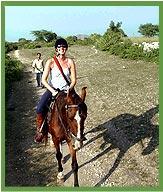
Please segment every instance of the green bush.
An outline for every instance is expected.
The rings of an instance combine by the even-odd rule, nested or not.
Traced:
[[[144,56],[145,60],[150,62],[154,62],[158,63],[159,61],[159,49],[154,49],[149,52],[144,52]]]
[[[83,40],[78,39],[76,42],[78,45],[93,45],[93,41],[89,38],[86,38]]]
[[[139,46],[139,44],[133,44],[131,40],[130,39],[126,39],[123,41],[120,40],[122,39],[118,33],[113,32],[109,32],[103,36],[98,40],[96,42],[96,48],[102,51],[109,51],[109,53],[113,54],[122,58],[137,60],[144,60],[150,62],[154,62],[158,63],[159,61],[159,49],[154,49],[149,52],[143,50],[143,46]]]
[[[17,43],[15,43],[5,42],[5,53],[9,53],[11,51],[19,49],[18,48],[18,47]]]
[[[121,36],[120,33],[117,33],[110,31],[106,33],[99,39],[98,39],[95,45],[96,47],[97,48],[102,51],[109,51],[112,47],[113,46],[116,44],[120,43]]]
[[[53,47],[54,46],[54,42],[50,42],[46,43],[48,42],[44,42],[30,41],[26,41],[28,42],[23,43],[25,42],[19,42],[18,44],[18,48],[21,49],[34,49],[44,47]]]
[[[112,45],[110,49],[109,48],[109,53],[116,55],[122,58],[126,58],[134,60],[143,60],[151,62],[155,62],[158,63],[159,57],[159,51],[158,49],[154,49],[149,52],[143,50],[143,46],[139,46],[138,44],[134,44],[129,40],[125,40],[127,41],[122,42]]]
[[[142,59],[144,55],[143,50],[143,48],[138,46],[139,45],[131,45],[129,49],[126,50],[125,58],[131,59],[135,60]]]
[[[10,58],[8,55],[6,55],[5,60],[5,81],[6,89],[8,89],[8,88],[11,83],[11,82],[20,80],[22,76],[23,72],[23,66],[21,62],[15,59]]]
[[[109,50],[110,53],[116,55],[118,55],[123,58],[126,58],[126,54],[128,50],[132,46],[132,42],[129,40],[124,41],[126,42],[119,42],[111,46],[111,48]]]
[[[68,36],[66,39],[68,43],[69,47],[70,45],[74,45],[76,43],[77,39],[77,37],[75,36]]]

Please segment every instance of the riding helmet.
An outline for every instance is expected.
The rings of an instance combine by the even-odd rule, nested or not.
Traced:
[[[66,47],[67,48],[68,48],[68,44],[66,40],[63,38],[59,38],[61,39],[57,39],[55,43],[55,48],[59,47],[57,46],[60,45],[65,45]]]

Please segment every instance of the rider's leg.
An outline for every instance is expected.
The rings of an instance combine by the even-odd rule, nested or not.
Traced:
[[[42,129],[42,127],[46,126],[46,121],[43,120],[45,120],[48,109],[46,106],[46,105],[48,101],[51,97],[51,92],[47,90],[43,95],[41,98],[41,99],[38,104],[36,112],[37,129],[37,136],[35,137],[35,141],[40,142],[42,142],[43,136],[44,138],[44,133]]]
[[[35,141],[38,142],[42,142],[43,136],[42,129],[41,131],[41,126],[44,120],[44,118],[42,114],[43,113],[39,114],[36,114],[37,128],[37,136],[35,137]]]

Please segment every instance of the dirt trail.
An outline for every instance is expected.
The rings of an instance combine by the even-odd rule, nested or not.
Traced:
[[[88,89],[86,100],[89,110],[85,128],[87,140],[83,148],[77,152],[77,158],[79,166],[79,182],[80,186],[158,186],[158,146],[158,86],[157,71],[153,66],[153,64],[149,64],[150,75],[145,67],[143,71],[138,67],[144,67],[144,64],[137,62],[137,69],[134,64],[128,61],[118,59],[112,56],[106,56],[109,60],[110,64],[105,71],[108,60],[101,62],[101,58],[104,57],[104,53],[96,54],[99,52],[93,48],[85,47],[76,52],[76,47],[72,47],[69,53],[75,60],[77,66],[78,76],[77,92],[80,94],[81,87],[87,85]],[[16,51],[15,56],[25,65],[24,78],[19,82],[13,83],[12,93],[7,103],[6,114],[6,186],[57,186],[56,179],[57,169],[57,165],[55,157],[55,150],[49,143],[46,152],[43,144],[36,144],[32,141],[36,131],[35,124],[35,111],[38,101],[45,90],[36,87],[35,75],[30,71],[31,59],[24,55],[22,51]],[[61,186],[73,186],[73,176],[71,170],[71,160],[68,151],[68,147],[64,143],[63,152],[66,162],[64,165],[65,182]],[[142,72],[145,74],[143,79],[137,78]],[[139,75],[135,76],[134,69],[138,70]],[[114,77],[110,77],[114,70]],[[125,83],[124,75],[128,79]],[[98,68],[100,62],[101,66],[100,71]],[[144,97],[143,93],[147,99],[143,102]],[[144,94],[142,89],[146,89]],[[87,63],[90,64],[88,69]],[[89,55],[85,53],[89,51]],[[92,59],[96,56],[96,60]],[[147,78],[147,82],[143,81]],[[133,82],[134,77],[136,80]],[[108,81],[110,82],[107,86]]]

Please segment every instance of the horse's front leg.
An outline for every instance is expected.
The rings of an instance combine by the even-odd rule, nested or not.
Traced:
[[[64,177],[62,163],[62,154],[60,150],[60,145],[59,141],[54,138],[52,138],[53,140],[54,146],[55,144],[56,152],[56,156],[58,163],[58,169],[57,182],[61,183],[64,182]]]
[[[74,175],[74,185],[75,187],[79,187],[78,178],[78,165],[76,157],[76,150],[74,150],[74,149],[71,142],[68,143],[69,147],[72,160],[72,165],[71,163],[73,173]]]

